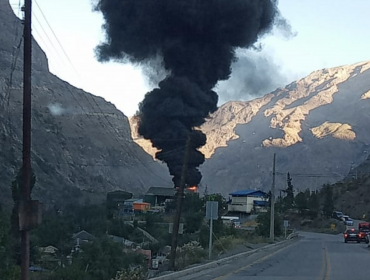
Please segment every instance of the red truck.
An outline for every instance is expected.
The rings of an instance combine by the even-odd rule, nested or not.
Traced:
[[[358,227],[359,229],[359,233],[360,241],[363,241],[368,244],[369,243],[370,227],[370,223],[368,222],[360,222]]]
[[[359,222],[358,228],[360,232],[362,228],[366,228],[370,230],[370,222]]]

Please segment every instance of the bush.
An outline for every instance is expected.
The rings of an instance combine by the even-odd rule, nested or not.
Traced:
[[[205,251],[200,245],[197,241],[192,241],[188,243],[181,247],[177,248],[176,255],[176,264],[175,264],[177,269],[182,269],[190,265],[201,262],[205,257],[206,256],[206,252]]]
[[[113,277],[112,280],[141,280],[148,279],[142,269],[135,269],[133,270],[129,270],[119,271],[114,279]]]
[[[256,228],[256,233],[261,236],[266,237],[270,236],[270,211],[268,212],[259,214],[256,220],[258,224]],[[277,213],[275,213],[274,230],[274,235],[277,236],[281,236],[283,231],[282,230],[282,221],[280,217],[279,217]]]
[[[21,269],[19,266],[13,265],[1,271],[0,272],[1,279],[12,280],[16,280],[20,279],[21,273]]]
[[[236,239],[232,236],[225,236],[218,238],[214,243],[213,248],[215,252],[225,252],[233,247],[233,241]]]

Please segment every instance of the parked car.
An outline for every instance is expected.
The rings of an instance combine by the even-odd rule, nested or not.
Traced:
[[[345,221],[345,225],[350,226],[354,226],[354,221],[350,218],[349,218]]]
[[[343,221],[345,225],[349,226],[353,226],[354,225],[354,221],[348,216],[347,215],[343,215],[342,217],[342,221]]]
[[[333,211],[332,216],[332,218],[339,220],[341,220],[341,219],[343,215],[343,213],[339,211]]]
[[[351,228],[353,229],[349,229],[344,232],[344,242],[347,243],[349,241],[356,241],[358,243],[362,242],[361,241],[360,237],[359,232],[358,230]]]

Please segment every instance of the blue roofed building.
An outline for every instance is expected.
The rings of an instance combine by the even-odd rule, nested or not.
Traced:
[[[268,194],[262,191],[258,190],[241,190],[228,194],[231,196],[230,201],[228,205],[228,212],[239,212],[249,214],[255,212],[263,212],[267,211],[268,205]]]

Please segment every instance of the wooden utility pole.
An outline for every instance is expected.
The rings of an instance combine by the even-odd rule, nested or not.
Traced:
[[[276,155],[274,152],[273,159],[273,177],[271,189],[271,194],[270,201],[271,205],[270,210],[271,213],[270,218],[270,239],[273,243],[274,239],[274,213],[275,195],[274,196],[275,188],[275,169]]]
[[[31,199],[30,195],[31,173],[31,67],[32,47],[31,24],[31,18],[32,0],[26,0],[23,8],[24,14],[24,34],[23,32],[24,40],[24,49],[23,82],[23,136],[22,159],[22,182],[21,199],[20,203],[24,206],[28,205]],[[29,280],[30,249],[29,246],[29,232],[27,227],[25,228],[20,228],[21,232],[21,280]],[[21,207],[20,210],[26,212],[29,207]],[[28,213],[20,213],[24,217],[28,215]]]
[[[180,221],[182,204],[183,200],[185,184],[186,180],[187,167],[189,158],[190,146],[190,136],[189,136],[186,143],[185,151],[184,160],[182,168],[182,172],[181,176],[180,185],[177,192],[177,200],[176,211],[174,219],[172,237],[170,257],[170,261],[169,266],[170,270],[175,270],[175,262],[177,245],[178,233]]]

